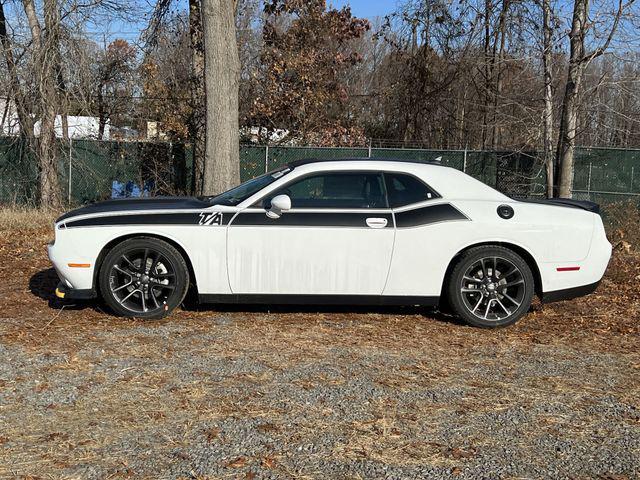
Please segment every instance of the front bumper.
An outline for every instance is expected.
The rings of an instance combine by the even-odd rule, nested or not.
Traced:
[[[79,255],[71,242],[57,242],[54,244],[49,244],[47,248],[49,258],[54,267],[59,278],[64,285],[65,289],[82,291],[94,288],[94,270],[92,267],[94,259]],[[78,263],[85,263],[92,266],[83,268],[72,266],[69,262]],[[71,298],[66,295],[65,298]]]
[[[71,288],[61,281],[58,285],[55,291],[55,296],[62,299],[81,300],[86,300],[93,299],[97,297],[97,292],[93,289],[75,289]]]

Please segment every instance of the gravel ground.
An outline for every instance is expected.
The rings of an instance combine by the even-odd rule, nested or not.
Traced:
[[[638,349],[640,293],[632,281],[640,278],[640,262],[637,256],[623,256],[614,260],[612,273],[597,293],[587,299],[537,308],[512,328],[488,331],[467,327],[436,312],[409,309],[359,310],[241,309],[186,309],[163,321],[145,322],[117,319],[105,314],[100,305],[61,306],[49,296],[56,279],[41,251],[45,233],[0,239],[0,262],[7,270],[19,257],[26,266],[16,277],[3,270],[3,316],[0,320],[0,478],[182,478],[186,479],[241,478],[488,478],[598,478],[614,480],[640,478],[640,353]]]

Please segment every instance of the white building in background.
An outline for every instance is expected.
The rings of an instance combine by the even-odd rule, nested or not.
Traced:
[[[70,139],[97,139],[99,135],[99,118],[90,116],[67,116]],[[15,104],[11,101],[5,98],[0,98],[0,136],[17,136],[20,132],[20,126]],[[63,138],[62,115],[57,115],[55,121],[55,135],[59,138]],[[110,139],[110,126],[108,121],[104,128],[103,139],[106,140]],[[36,136],[40,136],[41,122],[37,121],[34,126],[34,132]]]
[[[69,134],[69,138],[74,139],[98,139],[99,135],[99,120],[97,117],[83,116],[67,116]],[[55,121],[55,135],[59,138],[63,138],[62,116],[57,115]],[[107,122],[104,129],[103,140],[109,140],[110,136],[110,126]],[[41,122],[37,121],[34,126],[34,132],[37,137],[40,134]]]

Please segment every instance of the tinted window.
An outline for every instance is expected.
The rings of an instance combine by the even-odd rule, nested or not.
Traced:
[[[250,180],[228,191],[216,196],[208,197],[211,204],[236,206],[240,203],[293,170],[287,167],[263,175]]]
[[[386,208],[386,202],[381,175],[373,173],[330,173],[311,176],[287,186],[272,195],[287,194],[291,199],[293,208]]]
[[[426,185],[418,179],[410,175],[395,173],[384,173],[389,202],[389,206],[393,208],[424,201],[432,198],[436,198],[437,194]]]

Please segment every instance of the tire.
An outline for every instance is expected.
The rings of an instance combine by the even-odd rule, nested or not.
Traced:
[[[99,287],[103,300],[117,316],[155,319],[164,317],[182,303],[189,285],[189,272],[184,258],[173,246],[162,240],[151,237],[135,237],[118,244],[108,252],[99,270]]]
[[[470,325],[486,328],[504,327],[513,324],[529,310],[535,290],[534,278],[530,268],[524,259],[508,248],[497,246],[479,246],[464,252],[453,269],[447,281],[447,294],[449,303],[456,314]]]

